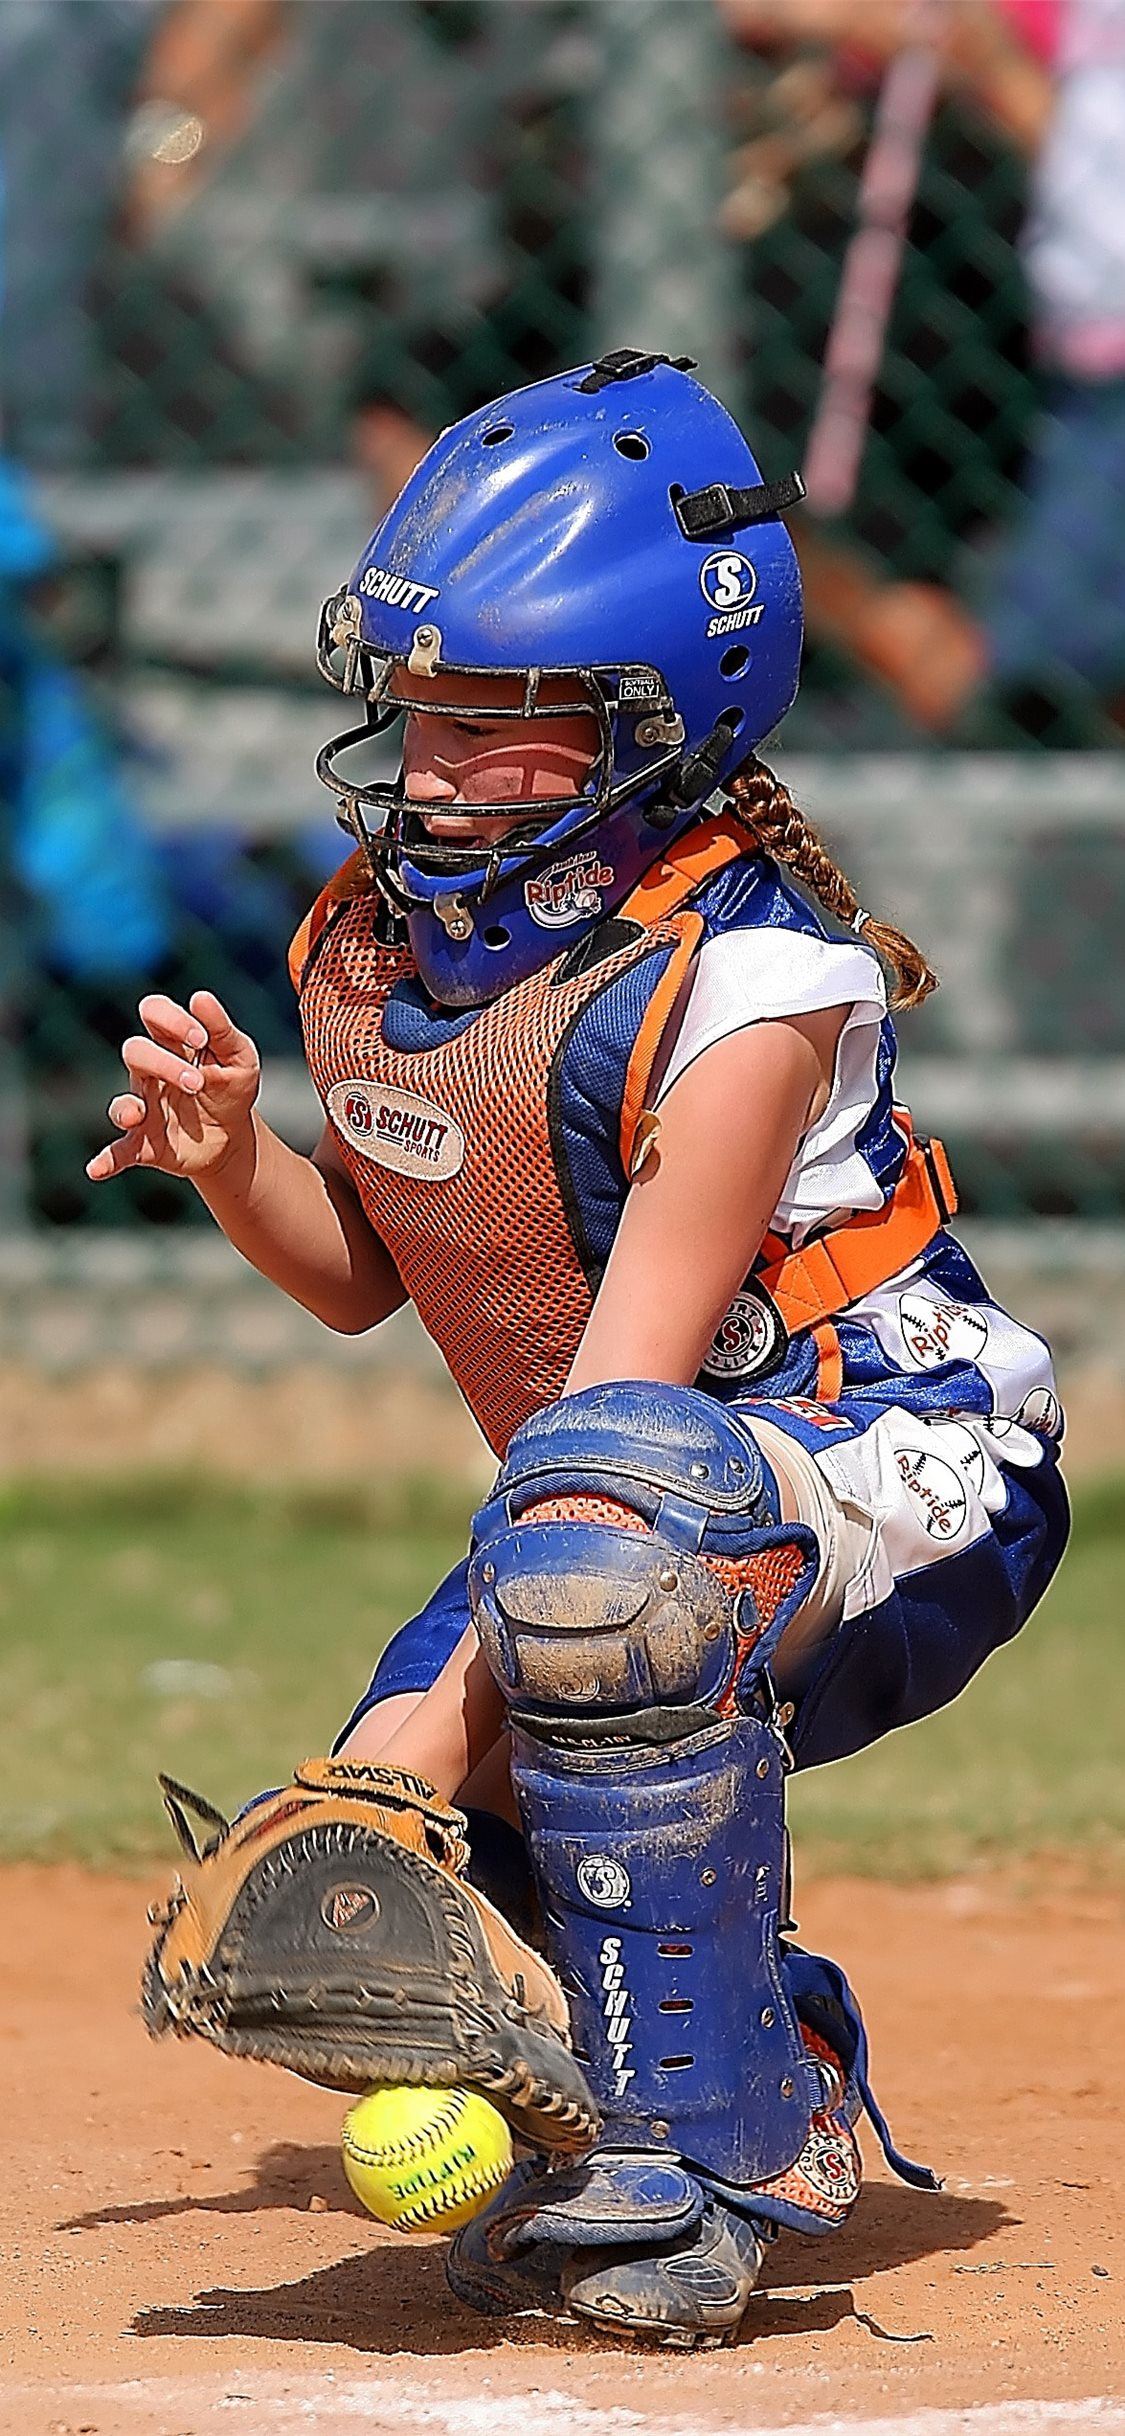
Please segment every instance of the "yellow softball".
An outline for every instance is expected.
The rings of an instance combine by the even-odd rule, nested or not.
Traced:
[[[354,2104],[345,2118],[342,2135],[343,2164],[350,2186],[367,2210],[382,2223],[400,2230],[454,2230],[475,2216],[511,2171],[513,2142],[506,2122],[484,2098],[465,2090],[382,2086],[369,2091]]]

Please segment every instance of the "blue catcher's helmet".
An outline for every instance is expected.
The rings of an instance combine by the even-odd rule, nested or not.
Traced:
[[[689,361],[625,351],[513,393],[456,424],[435,442],[372,537],[346,588],[323,607],[317,661],[331,683],[364,699],[364,723],[329,741],[316,762],[391,904],[405,917],[422,980],[441,1003],[479,1005],[540,967],[620,903],[654,859],[780,720],[796,694],[802,631],[799,567],[780,514],[803,494],[798,476],[767,485],[732,417],[690,374]],[[473,807],[474,811],[526,815],[494,850],[430,837],[402,781],[361,783],[339,769],[339,754],[370,741],[408,708],[435,709],[435,683],[447,672],[459,678],[457,716],[519,719],[593,713],[600,749],[580,793]],[[464,679],[514,677],[507,710],[466,700]]]

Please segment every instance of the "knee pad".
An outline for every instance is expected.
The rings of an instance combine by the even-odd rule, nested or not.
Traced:
[[[786,1909],[785,1746],[775,1724],[768,1660],[817,1571],[814,1534],[781,1521],[775,1482],[747,1427],[696,1391],[627,1383],[586,1391],[544,1411],[514,1438],[494,1493],[477,1519],[469,1598],[483,1651],[510,1704],[514,1783],[546,1923],[549,1953],[569,1997],[574,2040],[605,2117],[607,2143],[675,2158],[737,2190],[784,2170],[801,2153],[820,2094],[782,1966],[780,1932]]]
[[[782,1524],[776,1481],[748,1426],[697,1391],[626,1382],[594,1388],[544,1409],[515,1436],[491,1496],[476,1518],[469,1582],[470,1606],[489,1664],[515,1712],[555,1716],[564,1739],[571,1727],[653,1742],[757,1703],[773,1651],[816,1576],[818,1552],[814,1534],[802,1524]]]

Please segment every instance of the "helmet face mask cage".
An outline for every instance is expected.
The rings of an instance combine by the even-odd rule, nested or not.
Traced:
[[[802,629],[799,566],[780,512],[799,495],[799,483],[766,483],[738,425],[681,360],[624,350],[513,392],[441,433],[369,538],[346,584],[323,608],[317,661],[324,677],[348,697],[358,723],[323,746],[316,763],[385,900],[401,916],[420,980],[440,1006],[477,1007],[528,978],[628,903],[647,874],[783,717],[796,692]],[[396,777],[391,722],[414,713]],[[425,729],[426,711],[452,724]]]
[[[438,630],[419,630],[434,643],[419,655],[417,636],[410,654],[375,650],[357,632],[359,604],[346,590],[323,603],[317,642],[317,668],[334,689],[364,700],[364,723],[328,739],[316,757],[316,774],[337,798],[339,822],[356,838],[380,887],[401,911],[429,898],[432,886],[455,878],[460,892],[486,898],[504,877],[529,875],[553,856],[590,836],[612,812],[642,791],[649,795],[680,763],[685,732],[662,674],[652,666],[495,668],[447,663],[437,658]],[[515,824],[494,845],[430,837],[420,817],[420,804],[406,794],[402,764],[394,780],[357,781],[339,766],[339,758],[388,733],[411,712],[488,722],[553,722],[577,714],[595,720],[599,743],[582,793],[450,805],[478,820],[502,818]],[[482,686],[482,699],[464,696],[445,704],[431,692],[409,686],[412,673],[430,680],[445,675]],[[504,704],[488,699],[487,688],[500,676],[519,681],[519,699]],[[544,684],[566,688],[563,699],[541,700]]]

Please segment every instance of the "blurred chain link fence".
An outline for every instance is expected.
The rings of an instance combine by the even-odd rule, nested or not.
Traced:
[[[906,1030],[905,1073],[922,1118],[948,1139],[971,1218],[1008,1229],[1032,1217],[1105,1257],[1125,1201],[1125,174],[1125,8],[1120,0],[950,0],[949,8],[854,0],[422,0],[0,0],[0,849],[0,1195],[12,1251],[0,1287],[15,1344],[38,1277],[80,1274],[84,1239],[147,1227],[136,1261],[205,1263],[194,1196],[155,1177],[92,1192],[82,1162],[99,1140],[138,986],[215,986],[263,1047],[267,1107],[298,1142],[314,1129],[282,950],[339,846],[310,765],[330,712],[310,663],[316,612],[433,432],[489,395],[622,342],[691,352],[749,429],[768,476],[806,463],[835,364],[859,460],[853,495],[812,501],[793,523],[809,592],[809,661],[780,761],[874,908],[899,915],[943,969],[947,988]],[[890,79],[911,49],[924,60],[913,138]],[[864,229],[883,267],[865,286],[854,243]]]

